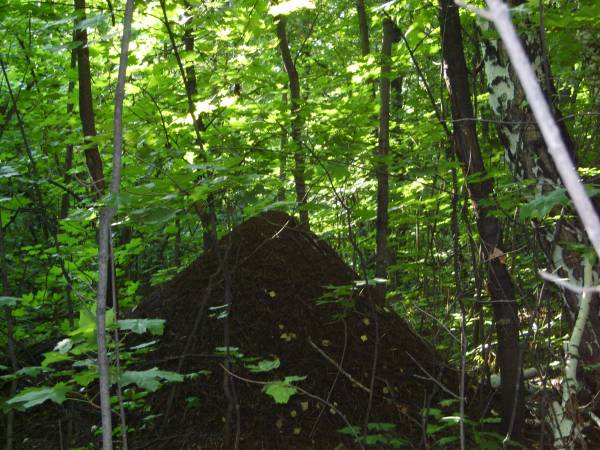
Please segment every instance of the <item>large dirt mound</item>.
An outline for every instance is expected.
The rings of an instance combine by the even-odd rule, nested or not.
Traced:
[[[334,448],[343,443],[347,449],[355,447],[352,438],[338,432],[349,424],[362,426],[367,411],[375,345],[375,324],[366,293],[357,288],[333,295],[332,286],[352,286],[357,276],[327,244],[310,233],[300,230],[292,217],[280,212],[268,212],[246,221],[219,242],[219,256],[209,251],[172,280],[157,288],[136,311],[136,316],[167,319],[166,328],[158,350],[149,357],[146,366],[185,372],[210,371],[194,379],[165,387],[148,399],[155,414],[162,414],[134,441],[148,448],[223,448],[223,434],[240,432],[240,449]],[[423,404],[425,393],[433,389],[422,369],[437,376],[440,372],[435,353],[417,337],[403,320],[383,307],[379,307],[379,350],[369,422],[395,423],[397,434],[411,440],[420,436],[418,413]],[[233,383],[224,394],[225,358],[216,349],[226,344],[226,333],[229,337],[229,345],[245,357],[280,361],[280,367],[270,372],[254,373],[247,369],[248,361],[232,358],[229,370],[234,374]],[[263,386],[249,381],[271,381],[292,375],[305,376],[297,385],[309,394],[297,393],[284,405],[277,404],[262,391]],[[228,409],[227,395],[239,402],[239,428],[235,409]],[[231,309],[227,321],[225,304],[230,293]],[[409,354],[423,367],[418,367]]]

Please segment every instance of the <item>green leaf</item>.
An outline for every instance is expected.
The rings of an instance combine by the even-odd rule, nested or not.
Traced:
[[[159,389],[163,381],[174,382],[179,382],[183,381],[184,377],[183,375],[176,372],[166,371],[161,371],[157,367],[143,371],[125,371],[121,376],[121,382],[122,386],[126,386],[130,384],[134,384],[143,389],[153,392]]]
[[[24,367],[19,370],[15,373],[18,376],[24,376],[35,377],[46,370],[42,367],[38,366],[30,366],[28,367]]]
[[[29,388],[25,389],[6,402],[9,404],[18,405],[27,409],[40,404],[48,400],[52,401],[58,404],[62,404],[66,399],[66,394],[72,391],[74,389],[65,383],[60,382],[52,387],[47,387]]]
[[[161,319],[126,319],[124,320],[119,320],[118,325],[121,330],[131,331],[137,334],[141,334],[149,331],[153,335],[162,335],[164,331],[165,320]]]
[[[279,381],[270,383],[263,388],[263,392],[272,397],[277,404],[287,404],[289,400],[297,391],[295,387],[283,382]]]
[[[84,387],[88,386],[91,382],[98,378],[98,371],[93,369],[89,369],[74,374],[72,377],[75,382]]]
[[[57,352],[47,352],[42,355],[44,355],[44,359],[41,364],[41,366],[45,368],[52,364],[59,362],[71,360],[72,358],[70,355]]]
[[[279,380],[272,382],[268,384],[263,388],[263,392],[272,397],[276,403],[281,404],[286,404],[293,395],[297,393],[297,389],[291,383],[298,381],[306,380],[306,376],[287,376],[283,381]]]
[[[396,425],[392,423],[368,423],[367,425],[367,429],[373,431],[391,431],[395,429]]]
[[[268,372],[280,367],[280,362],[279,358],[274,360],[263,360],[258,362],[258,364],[248,365],[246,366],[251,372],[256,373]]]
[[[8,306],[13,307],[11,306],[16,306],[17,302],[21,300],[21,299],[17,297],[5,296],[0,296],[0,307]]]
[[[443,437],[436,441],[436,444],[443,447],[447,445],[455,442],[458,441],[459,438],[456,436],[445,436],[447,437]]]
[[[520,208],[520,216],[521,220],[536,219],[542,219],[547,216],[554,207],[560,205],[565,207],[568,203],[568,199],[566,193],[566,189],[562,188],[559,188],[545,195],[541,195],[537,196],[525,205]]]

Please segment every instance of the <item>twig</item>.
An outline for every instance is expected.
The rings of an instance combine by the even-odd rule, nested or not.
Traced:
[[[445,392],[452,396],[454,398],[460,401],[460,397],[445,386],[438,380],[434,377],[424,368],[422,366],[410,353],[406,352],[406,353],[409,357],[417,366],[421,371],[427,375],[427,379],[429,379],[432,381]]]
[[[350,374],[342,368],[340,364],[335,361],[313,342],[309,336],[308,343],[318,352],[330,363],[336,367],[340,373],[347,377],[350,381],[369,394],[371,391],[370,389],[362,384],[358,381]]]
[[[568,281],[564,278],[559,277],[555,275],[544,270],[539,270],[538,273],[540,277],[546,280],[554,283],[566,289],[578,294],[591,293],[600,293],[600,286],[582,287],[574,284]]]

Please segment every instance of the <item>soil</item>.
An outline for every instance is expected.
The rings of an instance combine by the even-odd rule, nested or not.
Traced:
[[[166,319],[166,327],[157,350],[149,355],[143,366],[199,374],[192,379],[168,385],[146,399],[149,405],[146,417],[156,415],[153,420],[138,419],[136,427],[144,426],[144,431],[131,436],[132,448],[167,449],[212,449],[232,447],[222,436],[238,437],[240,449],[310,449],[358,448],[353,436],[338,432],[349,424],[360,427],[364,422],[368,410],[377,327],[379,336],[378,353],[369,423],[394,423],[397,436],[417,446],[422,435],[420,413],[426,398],[435,388],[423,370],[434,376],[440,375],[439,358],[400,317],[383,305],[378,305],[374,316],[369,291],[357,286],[357,276],[341,259],[330,246],[311,233],[301,230],[293,218],[284,213],[271,211],[249,219],[220,240],[217,252],[207,252],[173,279],[157,288],[135,311],[134,317]],[[278,404],[263,392],[264,383],[294,375],[307,378],[294,383],[303,390],[292,396],[287,404]],[[257,373],[247,369],[249,364],[277,358],[281,365],[275,370]],[[214,349],[226,346],[226,335],[231,349],[229,358]],[[388,448],[383,442],[374,448]]]

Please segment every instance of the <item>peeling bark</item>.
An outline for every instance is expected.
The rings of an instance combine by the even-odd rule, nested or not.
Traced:
[[[482,44],[484,52],[484,67],[490,94],[489,101],[490,107],[499,120],[497,126],[499,137],[505,149],[506,160],[515,179],[521,181],[528,179],[535,180],[535,195],[544,195],[564,187],[525,96],[523,89],[511,64],[502,41],[498,38],[485,38]],[[583,258],[577,253],[567,248],[569,243],[589,245],[584,228],[578,218],[567,218],[567,213],[563,216],[555,226],[551,228],[536,223],[545,253],[553,269],[577,285],[583,285]],[[544,91],[572,160],[576,164],[576,150],[568,129],[560,111],[553,101],[555,90],[551,74],[544,70],[545,53],[539,27],[526,23],[526,29],[519,30],[521,39],[541,86]],[[600,362],[600,324],[598,302],[592,301],[588,323],[584,332],[581,356],[586,365]],[[569,308],[569,318],[573,325],[579,306],[579,300],[576,294],[564,290],[564,296]],[[481,27],[485,29],[490,26],[488,22],[482,22]],[[597,280],[598,267],[596,265],[594,276]]]

